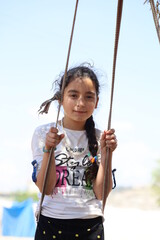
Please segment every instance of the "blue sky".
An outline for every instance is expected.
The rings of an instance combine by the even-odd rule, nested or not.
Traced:
[[[31,166],[32,156],[30,144],[33,132],[37,125],[56,120],[57,107],[52,104],[50,114],[38,117],[37,111],[41,103],[52,96],[52,83],[55,79],[65,68],[68,47],[73,16],[75,4],[75,0],[66,1],[18,0],[13,1],[9,0],[4,1],[0,0],[0,106],[1,112],[0,137],[0,192],[26,189],[31,181]],[[122,21],[118,53],[114,101],[113,108],[112,125],[116,130],[118,141],[118,147],[113,156],[113,167],[117,167],[117,186],[138,186],[150,184],[152,170],[156,166],[156,162],[160,157],[159,139],[160,131],[159,123],[160,119],[159,102],[160,74],[160,48],[149,4],[142,5],[144,1],[124,1]],[[97,70],[100,81],[102,87],[99,106],[95,113],[95,119],[99,128],[103,129],[107,127],[109,104],[110,88],[112,68],[116,15],[117,1],[80,0],[79,3],[74,35],[69,66],[74,66],[86,61],[93,63]]]

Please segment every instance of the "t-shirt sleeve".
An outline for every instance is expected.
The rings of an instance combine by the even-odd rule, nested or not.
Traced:
[[[36,128],[34,132],[32,137],[31,146],[33,158],[32,165],[34,166],[35,164],[36,168],[36,169],[34,168],[36,173],[34,173],[35,177],[37,176],[40,170],[43,158],[43,148],[45,144],[46,135],[49,131],[50,127],[55,127],[55,123],[47,123],[49,124],[42,125]]]
[[[32,153],[33,157],[33,161],[36,161],[37,166],[36,169],[36,176],[37,176],[39,171],[41,167],[43,156],[43,148],[45,141],[45,137],[42,136],[40,128],[36,128],[33,134],[31,144]]]

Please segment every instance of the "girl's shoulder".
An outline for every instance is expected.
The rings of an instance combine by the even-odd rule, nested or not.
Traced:
[[[42,135],[47,133],[51,127],[55,127],[56,124],[53,122],[52,123],[42,124],[44,125],[39,125],[39,126],[35,128],[34,134],[38,135]]]
[[[46,136],[47,132],[48,133],[50,128],[55,126],[55,123],[53,122],[51,123],[49,123],[41,125],[35,128],[32,138],[31,145],[33,150],[34,149],[42,149],[43,145],[44,147],[44,143]]]

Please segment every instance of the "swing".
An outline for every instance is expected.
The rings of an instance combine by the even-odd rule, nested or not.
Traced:
[[[108,125],[107,129],[109,130],[111,127],[112,109],[113,103],[114,87],[115,77],[116,63],[118,47],[119,38],[121,21],[123,4],[123,0],[118,0],[117,11],[116,31],[115,34],[114,53],[113,58],[112,79],[111,88],[110,105],[108,121]],[[109,194],[109,176],[108,172],[109,168],[108,167],[108,163],[112,158],[112,154],[109,148],[106,149],[107,153],[107,154],[105,166],[105,172],[103,188],[102,203],[102,211],[104,212],[105,205]],[[71,33],[69,45],[67,59],[65,69],[62,86],[61,96],[63,96],[64,88],[65,84],[65,80],[67,73],[68,67],[71,48],[76,17],[78,5],[79,0],[76,0],[76,4],[75,9],[73,21]],[[148,2],[146,1],[150,2],[154,20],[159,40],[160,42],[160,28],[159,24],[160,14],[159,7],[160,3],[158,0],[157,2],[156,8],[153,0],[146,0],[145,3]],[[44,179],[40,204],[39,210],[37,218],[38,223],[39,219],[42,207],[43,199],[44,199],[47,182],[47,179],[51,161],[53,152],[55,152],[54,151],[53,147],[50,152],[50,153],[46,170],[45,174]],[[56,122],[56,128],[57,126],[58,120],[60,112],[62,102],[62,98],[61,100],[58,109],[57,117]],[[48,102],[48,108],[52,100],[51,98]]]
[[[115,36],[114,55],[113,59],[112,80],[111,91],[110,102],[110,106],[108,122],[108,131],[111,127],[112,109],[113,102],[114,86],[115,77],[116,63],[118,46],[120,30],[122,12],[123,2],[123,0],[118,0],[117,11],[117,16],[116,29]],[[109,191],[109,184],[108,163],[112,158],[112,154],[108,147],[107,150],[106,148],[107,154],[105,166],[105,172],[103,188],[102,199],[102,211],[104,212],[105,205],[107,198],[109,194],[108,189]],[[76,0],[76,2],[72,27],[67,57],[64,75],[62,84],[61,97],[63,95],[65,83],[65,81],[67,73],[69,61],[71,48],[75,23],[77,13],[78,5],[79,0]],[[54,148],[51,148],[47,165],[44,178],[43,184],[42,191],[39,208],[39,211],[37,215],[37,223],[39,220],[42,208],[42,205],[45,194],[45,192],[47,184],[48,174],[51,162],[53,151],[54,153]],[[62,98],[61,98],[58,109],[56,123],[56,127],[57,127],[60,111],[62,102]],[[50,104],[52,100],[51,99],[48,103],[48,108]]]

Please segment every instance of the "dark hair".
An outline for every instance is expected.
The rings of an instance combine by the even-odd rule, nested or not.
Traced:
[[[90,67],[82,65],[80,65],[80,66],[69,69],[66,76],[64,84],[64,90],[68,85],[69,83],[77,78],[82,78],[87,77],[91,79],[95,86],[97,97],[99,94],[99,88],[100,88],[98,79],[91,66]],[[89,117],[91,118],[88,118],[85,124],[85,128],[88,140],[89,150],[94,158],[97,154],[98,148],[98,143],[96,137],[95,122],[94,124],[93,116]],[[39,113],[48,113],[49,107],[52,101],[57,100],[61,100],[61,94],[64,75],[59,78],[59,79],[55,81],[55,83],[57,87],[57,91],[53,97],[42,104],[39,110]],[[92,182],[96,177],[98,169],[98,165],[97,162],[93,162],[87,169],[85,173],[86,181],[89,187],[90,186]],[[40,109],[44,108],[43,109],[43,110]]]
[[[94,83],[97,95],[98,97],[99,93],[99,82],[96,75],[92,69],[91,70],[91,65],[90,68],[85,66],[77,66],[79,67],[70,68],[72,69],[68,70],[67,75],[65,79],[65,82],[64,89],[67,87],[70,82],[77,78],[82,78],[86,77],[90,78],[93,82]],[[56,81],[58,83],[59,87],[59,91],[63,90],[62,89],[63,78],[65,76],[63,75],[60,80],[60,82]]]

